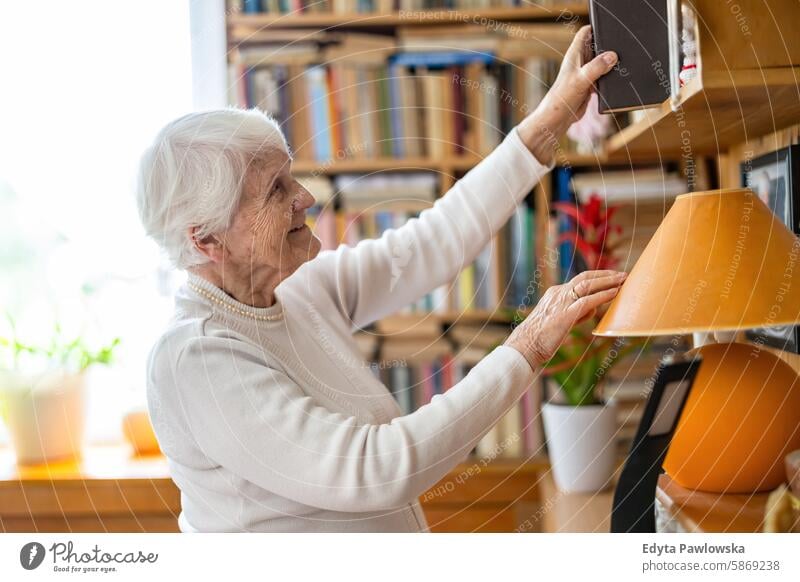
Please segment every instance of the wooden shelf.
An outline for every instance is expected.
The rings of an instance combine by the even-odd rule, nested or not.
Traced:
[[[482,159],[474,156],[454,157],[445,158],[416,157],[412,158],[375,158],[341,159],[324,162],[309,160],[295,160],[292,164],[293,172],[332,175],[344,173],[364,173],[386,171],[418,171],[425,170],[445,172],[451,172],[457,170],[469,170]]]
[[[762,531],[768,493],[740,494],[718,494],[687,490],[679,486],[667,474],[662,474],[659,479],[656,497],[669,515],[683,531],[690,533],[756,533]]]
[[[228,23],[231,28],[323,28],[329,29],[344,28],[354,29],[377,28],[391,28],[399,26],[426,26],[439,24],[478,23],[489,21],[519,21],[532,20],[555,21],[564,15],[584,18],[588,16],[588,4],[582,1],[569,4],[552,6],[537,6],[513,8],[498,8],[470,11],[462,11],[442,9],[420,10],[385,13],[359,13],[349,14],[327,13],[261,14],[233,14],[228,17]],[[235,42],[247,42],[246,35],[233,35],[229,38]]]
[[[442,325],[457,324],[482,324],[487,323],[510,324],[515,314],[519,313],[522,316],[526,316],[530,313],[530,309],[519,310],[511,308],[500,308],[496,311],[484,310],[474,310],[420,313],[398,314],[386,317],[376,322],[378,333],[394,332],[400,330],[419,329],[420,333],[434,332],[440,329]],[[513,309],[513,315],[507,312]]]
[[[324,162],[309,160],[295,160],[292,164],[293,173],[301,174],[332,175],[347,173],[363,173],[387,171],[435,171],[449,174],[453,172],[469,170],[484,158],[476,156],[453,156],[445,158],[416,157],[412,158],[377,158],[341,159]],[[556,166],[562,166],[594,168],[610,164],[648,163],[660,161],[657,156],[649,156],[627,157],[623,151],[620,155],[610,157],[606,155],[587,155],[571,153],[556,156]]]
[[[731,146],[800,122],[800,67],[782,67],[762,70],[735,70],[705,74],[702,80],[698,77],[681,89],[679,96],[679,110],[675,113],[668,102],[648,111],[647,117],[610,137],[605,147],[609,155],[616,158],[620,156],[666,158],[724,154]]]

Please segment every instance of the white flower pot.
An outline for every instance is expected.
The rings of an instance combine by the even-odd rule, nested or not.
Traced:
[[[85,386],[84,375],[56,371],[37,375],[26,375],[7,373],[0,378],[0,394],[6,406],[6,421],[16,454],[18,464],[27,465],[77,458],[82,448],[85,424]]]
[[[547,438],[548,452],[555,482],[559,489],[565,492],[595,492],[609,488],[616,466],[617,457],[616,434],[618,430],[616,408],[614,404],[605,404],[578,406],[546,403],[542,409],[545,432]]]

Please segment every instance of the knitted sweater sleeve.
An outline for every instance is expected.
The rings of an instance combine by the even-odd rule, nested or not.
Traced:
[[[510,409],[533,380],[534,372],[522,355],[511,347],[500,346],[487,356],[457,385],[411,414],[380,424],[370,424],[319,405],[285,374],[268,365],[260,348],[235,338],[203,335],[188,340],[174,363],[178,404],[197,445],[207,458],[260,487],[309,506],[338,511],[359,512],[396,508],[411,502],[448,473],[503,414]]]
[[[354,247],[342,245],[335,250],[322,253],[307,265],[308,273],[321,283],[316,288],[331,295],[342,316],[349,320],[353,328],[359,328],[395,312],[439,286],[453,280],[464,267],[472,263],[491,238],[509,219],[516,207],[550,168],[541,164],[524,144],[515,127],[497,148],[462,178],[430,208],[423,211],[418,219],[412,219],[400,228],[387,230],[380,239],[364,240]]]

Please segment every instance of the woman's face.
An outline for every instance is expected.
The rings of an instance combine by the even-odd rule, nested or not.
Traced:
[[[226,231],[225,239],[229,254],[229,259],[250,272],[263,267],[279,270],[281,280],[289,276],[305,262],[317,256],[322,244],[306,224],[306,210],[314,204],[314,197],[292,177],[290,157],[284,152],[272,152],[253,163],[247,172],[241,202],[230,228]]]

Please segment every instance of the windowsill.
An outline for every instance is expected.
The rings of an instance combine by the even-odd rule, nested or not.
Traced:
[[[79,480],[170,479],[166,458],[161,455],[141,456],[134,455],[131,446],[125,443],[116,444],[99,444],[86,446],[80,459],[54,462],[32,466],[17,466],[13,448],[8,444],[0,444],[0,482],[16,481]]]

